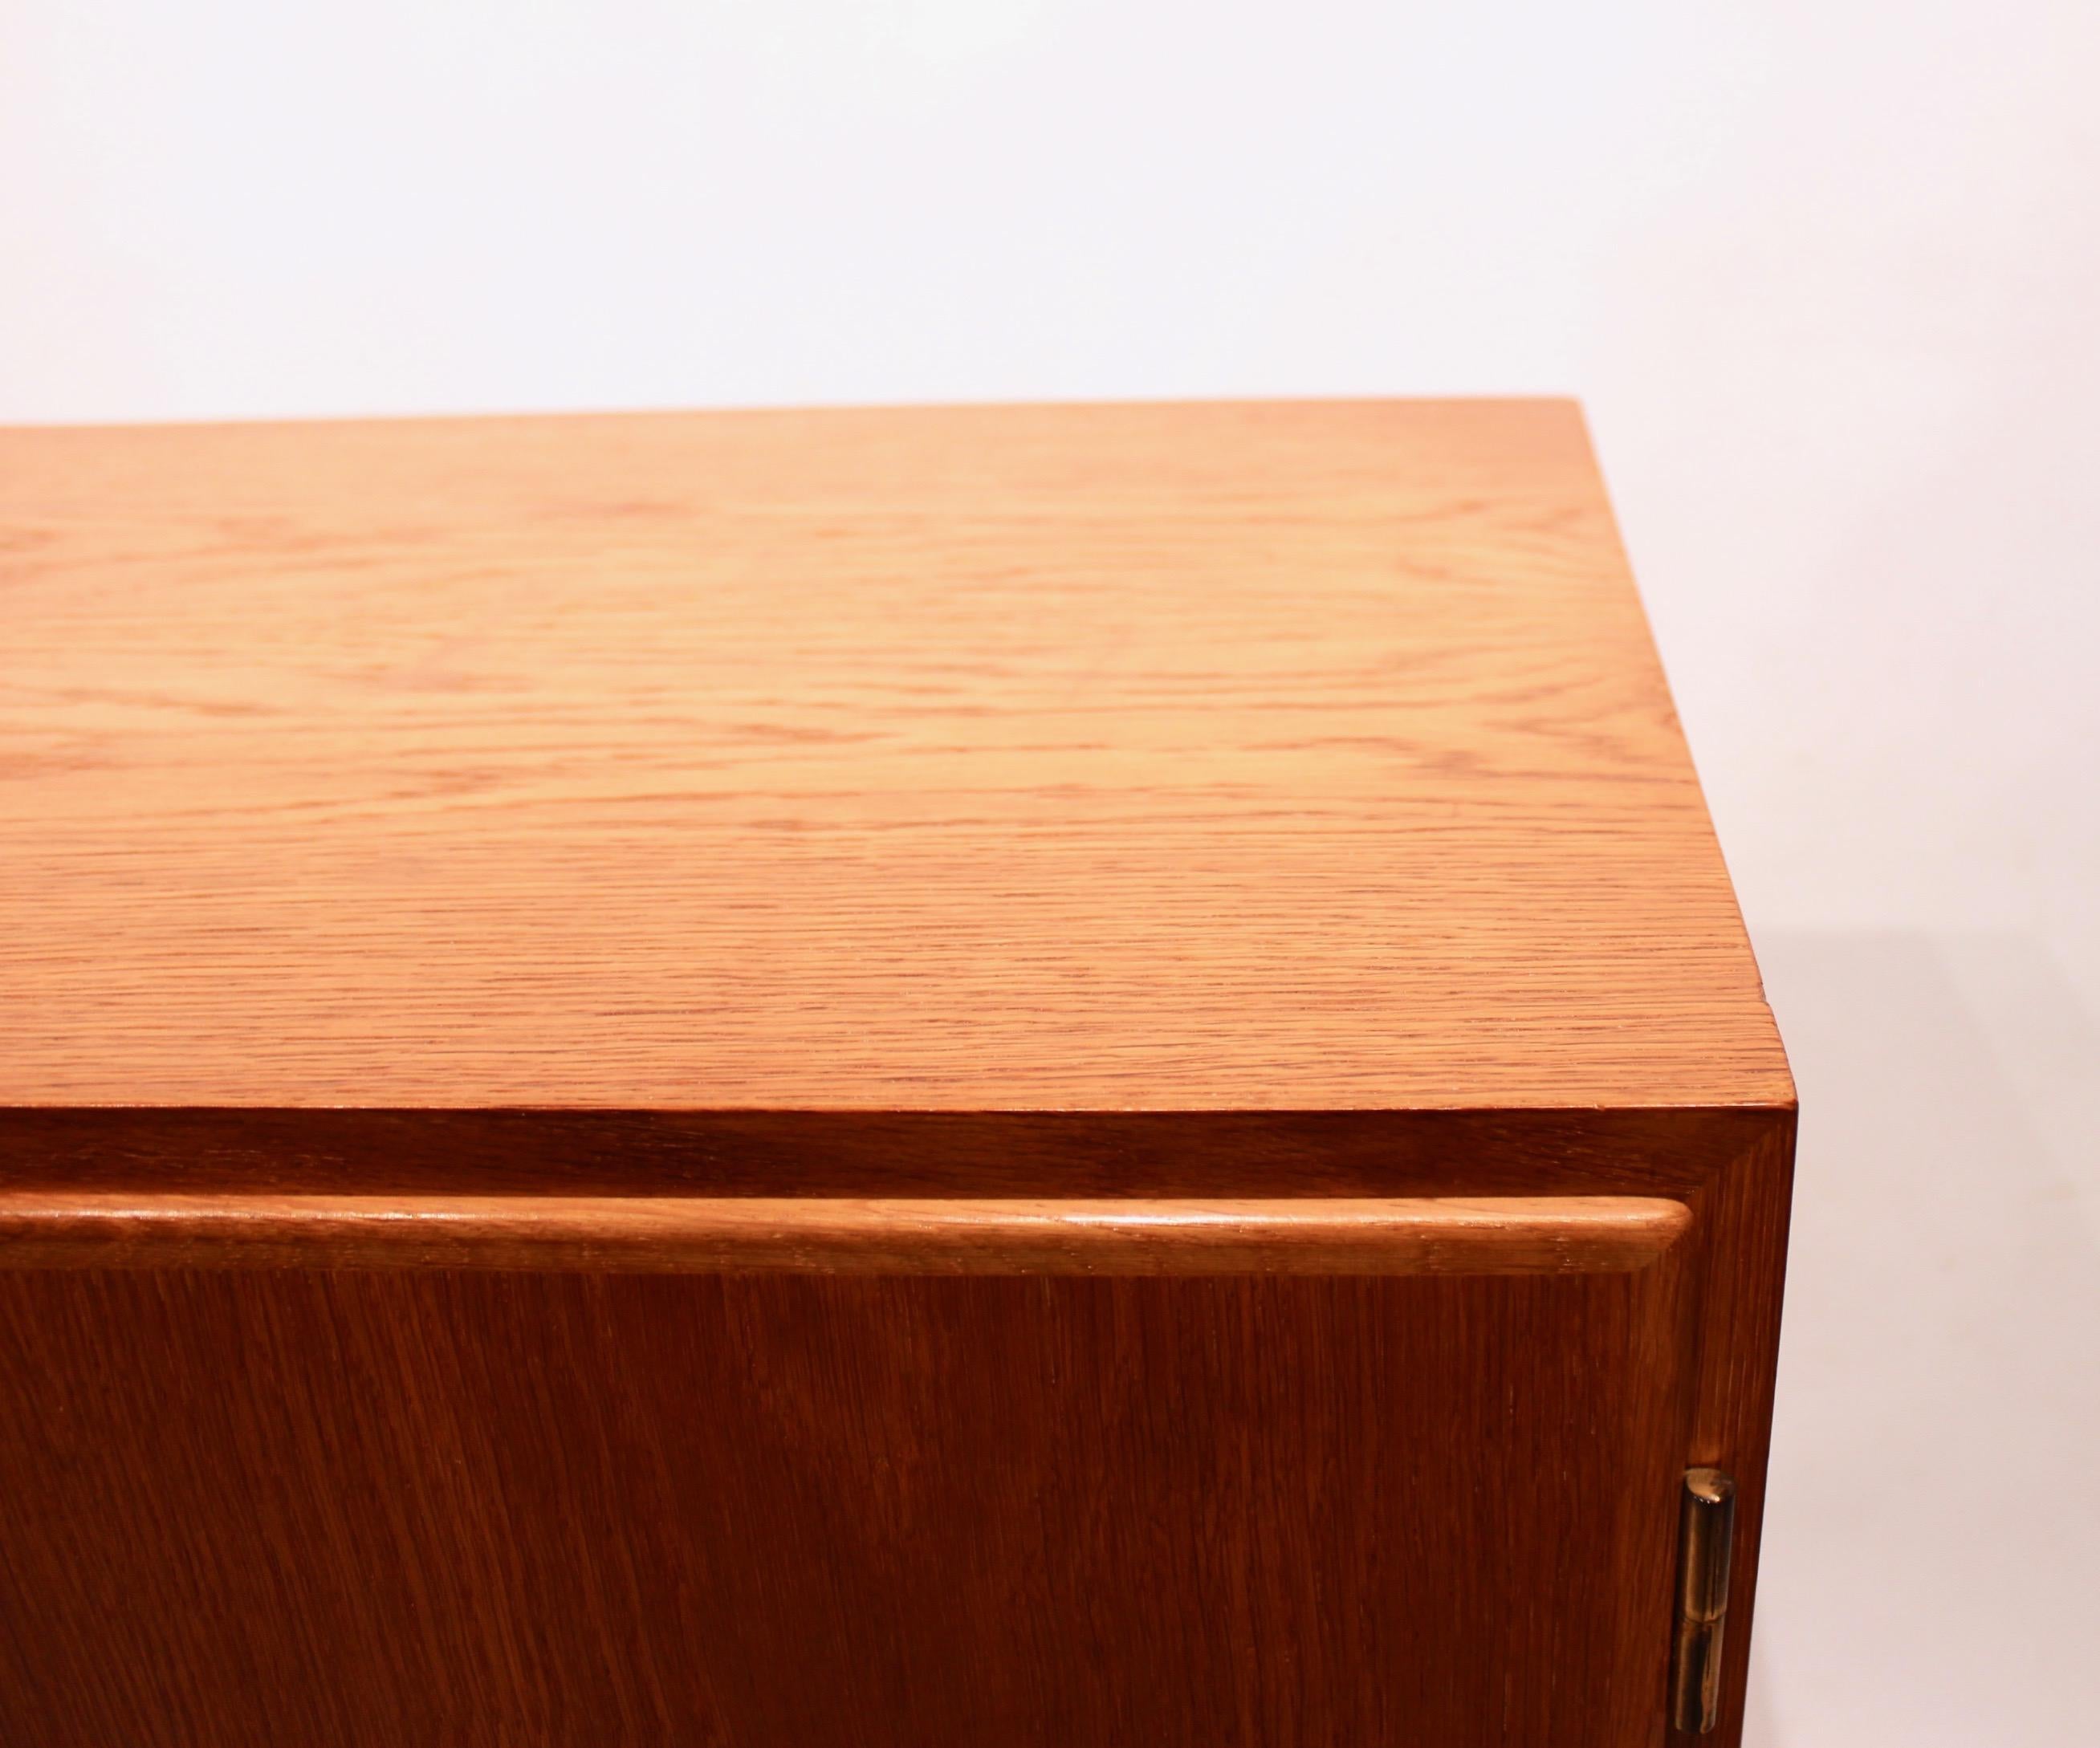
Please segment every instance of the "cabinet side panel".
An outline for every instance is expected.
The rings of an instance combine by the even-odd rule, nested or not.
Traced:
[[[1773,1415],[1796,1138],[1796,1116],[1790,1111],[1774,1112],[1757,1141],[1717,1175],[1700,1197],[1689,1257],[1701,1286],[1692,1461],[1723,1468],[1736,1482],[1736,1524],[1718,1733],[1705,1739],[1711,1748],[1736,1748],[1744,1728],[1752,1624]]]

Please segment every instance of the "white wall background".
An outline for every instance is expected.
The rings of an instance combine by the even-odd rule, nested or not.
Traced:
[[[1590,0],[1589,5],[1043,0],[360,0],[360,3],[0,0],[0,419],[17,421],[781,402],[1524,391],[1583,395],[1799,1072],[1805,1104],[1802,1189],[1751,1737],[1766,1748],[2084,1748],[2100,1725],[2100,7],[2086,0]]]

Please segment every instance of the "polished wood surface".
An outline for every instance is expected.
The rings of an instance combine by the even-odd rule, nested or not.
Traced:
[[[1028,1280],[359,1272],[0,1272],[0,1739],[36,1745],[695,1745],[695,1748],[1383,1748],[1661,1747],[1687,1354],[1684,1245],[1639,1273],[1475,1279]]]
[[[1655,1198],[1611,1197],[1234,1200],[921,1199],[201,1195],[73,1192],[0,1190],[0,1268],[421,1267],[580,1269],[605,1271],[984,1275],[1498,1275],[1622,1271],[1649,1266],[1682,1234],[1691,1216],[1682,1203]]]
[[[1455,1744],[1660,1748],[1679,1475],[1699,1464],[1735,1477],[1739,1524],[1716,1748],[1740,1733],[1796,1123],[1791,1081],[1574,408],[1508,402],[942,409],[0,432],[0,1741],[42,1743],[692,1742],[732,1748]]]
[[[1194,1109],[1783,1105],[1792,1093],[1756,971],[1575,408],[1560,402],[1468,402],[968,408],[0,431],[0,1105]]]

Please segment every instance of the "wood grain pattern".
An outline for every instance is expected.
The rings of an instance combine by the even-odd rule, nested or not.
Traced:
[[[823,1109],[1309,1109],[1785,1104],[1792,1093],[1756,972],[1575,409],[1565,403],[1482,402],[920,409],[0,432],[1,1103]]]
[[[1696,1330],[1695,1404],[1690,1463],[1721,1467],[1737,1480],[1736,1552],[1732,1578],[1729,1623],[1723,1662],[1722,1728],[1702,1740],[1717,1748],[1735,1748],[1742,1731],[1768,1458],[1773,1417],[1796,1137],[1796,1114],[1789,1111],[1760,1127],[1753,1142],[1694,1198],[1703,1226],[1689,1248],[1704,1252],[1691,1265],[1704,1285]]]
[[[0,1190],[0,1268],[454,1267],[664,1272],[989,1275],[1498,1275],[1623,1271],[1650,1266],[1681,1235],[1691,1216],[1682,1203],[1653,1198],[1604,1197],[1234,1200],[915,1199],[121,1195]]]
[[[183,1108],[0,1109],[0,1187],[247,1196],[263,1194],[1101,1198],[1383,1197],[1593,1194],[1694,1197],[1775,1134],[1790,1134],[1789,1112],[1755,1108],[1401,1112],[666,1112]]]
[[[1575,410],[1559,403],[1367,403],[655,415],[0,434],[0,1741],[46,1743],[689,1742],[738,1748],[1438,1744],[1658,1748],[1678,1475],[1699,1462],[1736,1475],[1740,1533],[1718,1748],[1738,1739],[1776,1352],[1795,1117],[1788,1072]]]
[[[1676,1477],[1686,1433],[1683,1247],[1635,1274],[1476,1279],[1032,1280],[442,1273],[0,1272],[0,1723],[10,1744],[614,1745],[742,1748],[1660,1748]]]

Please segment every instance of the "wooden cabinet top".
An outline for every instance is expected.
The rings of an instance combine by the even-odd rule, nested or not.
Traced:
[[[0,1106],[580,1107],[637,1111],[1366,1111],[1785,1105],[1792,1085],[1576,408],[1560,403],[1460,401],[791,412],[0,431]]]

